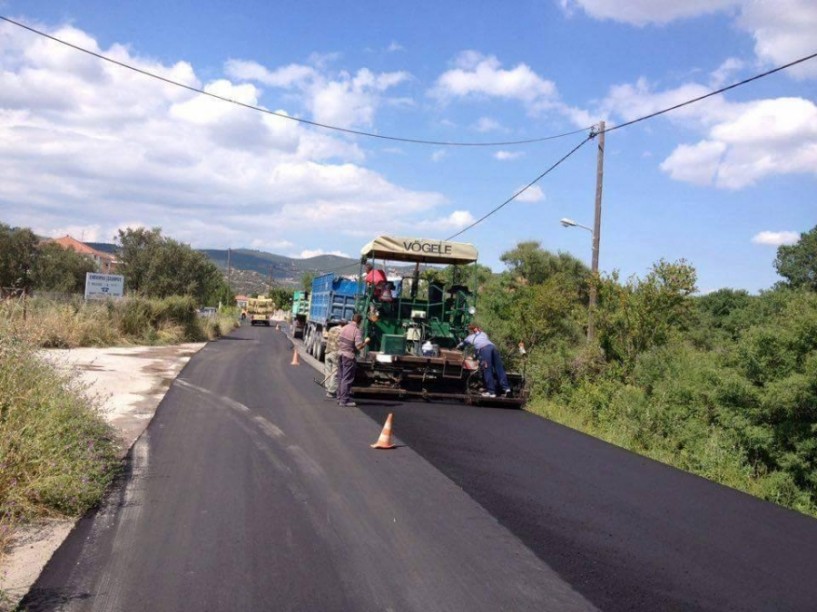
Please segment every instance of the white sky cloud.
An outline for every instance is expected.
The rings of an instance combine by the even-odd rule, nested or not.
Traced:
[[[774,246],[789,245],[797,243],[800,238],[800,233],[793,231],[780,231],[776,232],[772,231],[762,231],[754,236],[751,241],[755,244]]]
[[[384,94],[390,89],[410,79],[408,72],[375,73],[365,67],[353,74],[343,71],[331,76],[312,66],[292,64],[273,70],[251,61],[233,59],[225,63],[225,71],[227,75],[238,80],[253,81],[270,86],[299,92],[316,122],[347,128],[371,126],[377,109],[384,103],[406,104],[404,99],[391,100]]]
[[[624,2],[617,0],[559,0],[562,6],[569,15],[580,9],[593,18],[622,22],[637,26],[645,26],[651,24],[665,24],[678,19],[691,18],[723,11],[734,17],[736,26],[752,35],[755,41],[755,52],[758,58],[765,63],[775,65],[786,63],[813,53],[815,36],[817,29],[817,4],[812,0],[688,0],[681,2],[674,0],[631,0]],[[817,63],[811,61],[792,68],[791,73],[800,78],[817,77]]]
[[[87,225],[71,225],[60,227],[53,227],[49,228],[43,227],[32,227],[32,231],[39,236],[44,236],[54,238],[58,238],[68,235],[84,242],[111,242],[112,235],[103,235],[102,226],[95,224]]]
[[[710,85],[712,89],[718,89],[733,82],[737,81],[736,73],[745,68],[746,63],[737,58],[732,57],[726,60],[711,74]]]
[[[545,198],[545,194],[539,185],[533,185],[520,194],[516,199],[516,201],[529,203],[533,203],[543,201]],[[517,192],[525,186],[521,186],[513,193]]]
[[[699,185],[730,189],[743,189],[768,176],[799,173],[817,174],[817,107],[812,101],[801,98],[778,98],[736,103],[728,101],[724,95],[717,95],[697,103],[683,107],[665,115],[665,120],[700,133],[704,136],[698,142],[680,144],[661,164],[661,169],[674,179]],[[710,92],[712,87],[694,83],[684,83],[672,89],[658,91],[643,77],[634,83],[614,85],[599,105],[600,114],[624,121],[633,120]],[[737,60],[727,60],[708,77],[715,81],[721,80],[742,66]]]
[[[290,249],[295,246],[292,242],[285,240],[269,241],[261,239],[255,239],[250,242],[250,249],[265,250],[275,252],[281,252],[279,251]]]
[[[518,151],[511,151],[501,150],[494,153],[494,158],[501,161],[507,161],[517,159],[524,156],[524,152]]]
[[[454,99],[468,97],[495,97],[522,102],[530,113],[552,107],[558,92],[554,83],[539,76],[526,64],[519,64],[511,69],[503,69],[497,57],[484,55],[476,51],[465,51],[459,55],[455,62],[456,67],[442,74],[429,94],[443,102],[449,102]]]
[[[767,176],[798,173],[817,175],[817,107],[813,102],[800,98],[778,98],[734,106],[731,118],[719,121],[710,128],[706,138],[693,145],[681,145],[661,164],[661,168],[675,179],[730,189],[740,189],[753,184]]]
[[[686,0],[682,3],[675,0],[629,0],[625,3],[618,0],[561,0],[561,4],[569,13],[574,11],[577,7],[595,19],[605,19],[623,22],[638,26],[643,26],[649,24],[664,24],[680,18],[694,17],[731,8],[740,3],[740,0]]]
[[[812,0],[744,0],[738,22],[739,26],[754,37],[756,55],[767,64],[780,65],[814,53],[817,29],[817,3]],[[787,71],[799,78],[817,78],[817,62],[812,60],[794,67]]]
[[[406,190],[361,165],[365,156],[354,142],[305,127],[301,124],[202,96],[95,59],[4,23],[0,29],[0,200],[5,222],[32,227],[47,235],[86,231],[85,239],[111,240],[118,228],[138,224],[162,227],[166,234],[191,245],[213,247],[246,244],[262,233],[266,244],[284,244],[295,227],[314,232],[334,230],[339,213],[378,221],[385,229],[431,216],[435,207],[445,202],[441,194]],[[332,81],[316,79],[314,71],[289,66],[266,73],[246,62],[232,66],[238,72],[255,75],[257,82],[295,88],[308,81],[313,102],[324,109],[318,118],[345,122],[370,121],[381,94],[407,77],[402,73],[376,73],[363,69]],[[134,66],[247,103],[258,105],[261,93],[255,84],[220,78],[202,84],[189,64],[164,65],[144,59],[120,45],[102,50],[91,36],[75,28],[66,26],[44,30]]]
[[[447,216],[418,224],[418,229],[433,232],[438,235],[440,231],[449,231],[461,229],[473,223],[476,219],[469,211],[461,210],[457,210]]]
[[[479,132],[484,133],[498,130],[502,127],[500,123],[496,120],[492,118],[488,117],[481,117],[476,123],[474,127]]]
[[[652,84],[642,76],[634,83],[614,85],[600,105],[600,113],[604,116],[618,116],[625,122],[639,118],[711,92],[711,88],[697,83],[685,83],[675,88],[662,91],[655,91]],[[733,116],[736,106],[732,103],[728,103],[722,95],[717,95],[700,102],[677,109],[664,116],[668,120],[676,122],[684,121],[706,126]]]
[[[441,161],[447,157],[448,153],[447,149],[438,149],[433,152],[430,159],[434,162],[438,162]]]
[[[341,257],[349,257],[349,255],[343,252],[338,250],[330,251],[325,251],[321,249],[305,249],[298,254],[290,256],[299,259],[306,259],[323,255],[333,255]]]

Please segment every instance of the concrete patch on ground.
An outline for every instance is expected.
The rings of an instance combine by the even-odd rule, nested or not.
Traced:
[[[170,385],[190,358],[207,343],[189,343],[180,345],[148,347],[85,348],[41,351],[43,358],[60,370],[74,376],[86,394],[100,409],[102,415],[121,436],[121,457],[125,455],[146,428]],[[6,605],[11,609],[27,593],[47,562],[74,526],[74,520],[52,520],[20,530],[14,534],[12,547],[0,567],[0,591],[7,595],[8,601],[0,600],[0,611]]]

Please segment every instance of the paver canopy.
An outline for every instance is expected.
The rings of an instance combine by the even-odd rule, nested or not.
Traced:
[[[361,249],[361,255],[368,258],[376,258],[397,261],[404,261],[448,265],[457,265],[477,262],[478,254],[477,249],[470,243],[449,242],[440,240],[379,236]]]

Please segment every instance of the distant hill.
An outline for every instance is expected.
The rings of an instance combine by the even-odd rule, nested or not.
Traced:
[[[98,251],[115,254],[118,248],[116,244],[110,243],[85,242],[85,244]]]
[[[257,272],[276,281],[299,283],[304,272],[322,273],[327,272],[337,272],[343,274],[353,274],[359,271],[359,260],[331,255],[322,255],[310,258],[300,259],[277,255],[261,251],[245,249],[235,249],[230,252],[230,267],[234,269],[249,270]],[[204,254],[221,268],[228,268],[228,250],[201,249]]]
[[[310,258],[300,259],[249,249],[234,249],[229,252],[230,284],[234,291],[245,294],[256,293],[264,293],[273,285],[292,287],[300,287],[303,273],[310,272],[317,274],[329,272],[336,272],[342,274],[356,274],[359,270],[359,260],[333,255],[322,255]],[[228,270],[228,250],[208,249],[198,249],[204,254],[227,274]],[[90,247],[103,252],[115,253],[118,247],[111,243],[89,243]]]

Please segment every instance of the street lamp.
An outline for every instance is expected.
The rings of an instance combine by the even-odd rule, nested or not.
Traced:
[[[580,227],[587,230],[593,234],[593,230],[590,227],[580,224],[573,220],[568,218],[562,218],[560,221],[561,225],[565,227]]]
[[[595,331],[593,316],[597,300],[596,278],[598,275],[598,259],[599,245],[598,234],[591,228],[568,218],[563,218],[559,221],[563,227],[579,227],[589,231],[592,237],[593,248],[592,253],[591,270],[593,277],[593,282],[590,287],[589,298],[588,329],[588,342],[594,341]],[[599,220],[596,221],[598,226]]]

